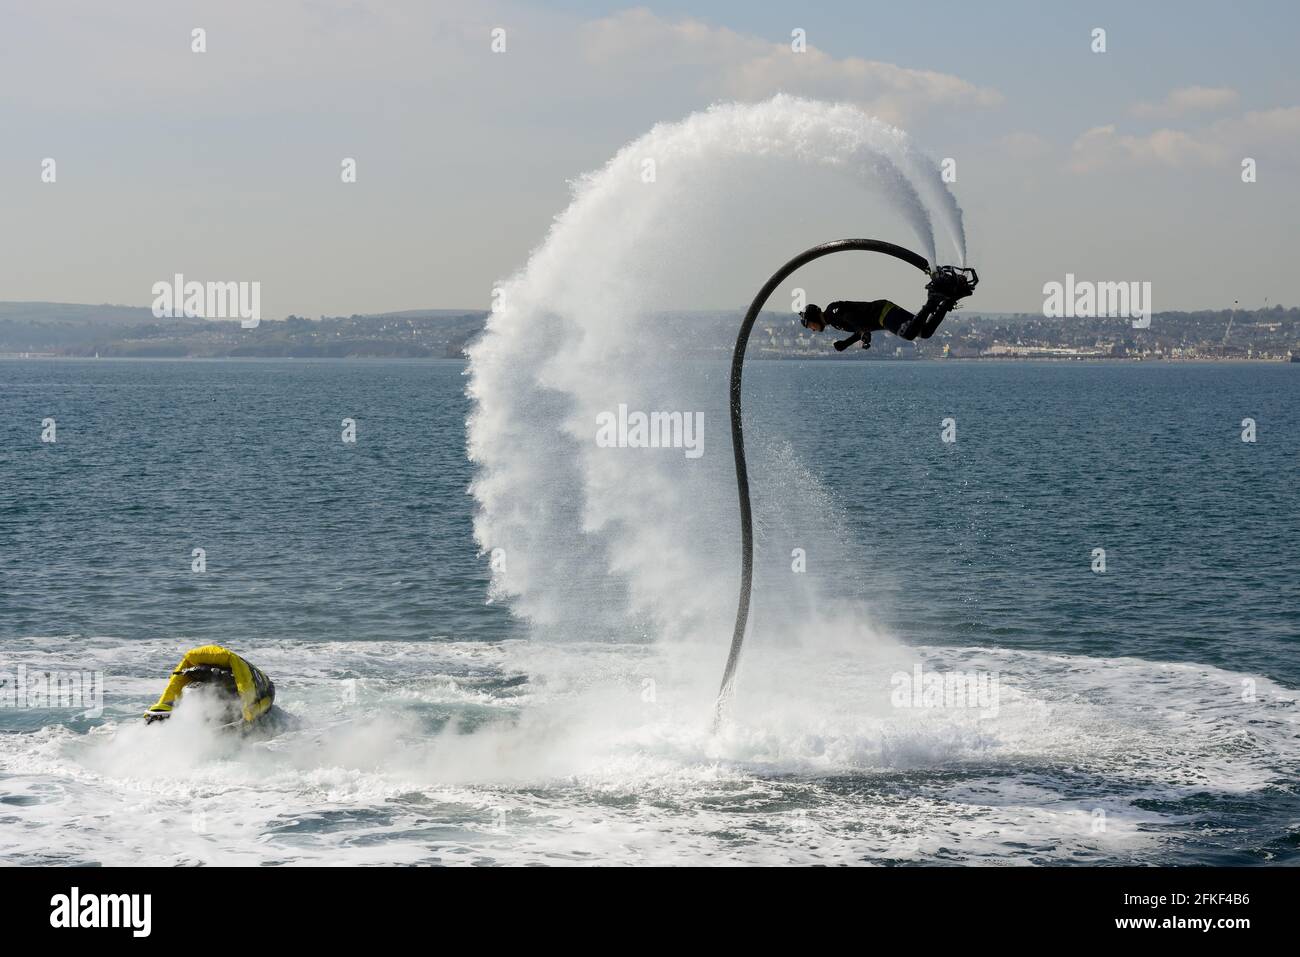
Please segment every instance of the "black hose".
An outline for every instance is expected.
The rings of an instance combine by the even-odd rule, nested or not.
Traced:
[[[781,283],[799,268],[821,257],[841,251],[858,250],[881,253],[903,260],[928,274],[931,266],[925,258],[905,248],[888,242],[868,239],[844,239],[812,247],[786,263],[763,286],[747,311],[738,334],[732,362],[730,380],[730,416],[740,509],[742,541],[742,561],[740,593],[734,632],[715,708],[714,728],[717,729],[731,695],[747,624],[752,590],[753,556],[752,518],[742,425],[742,376],[744,355],[752,328],[758,315],[768,299]]]

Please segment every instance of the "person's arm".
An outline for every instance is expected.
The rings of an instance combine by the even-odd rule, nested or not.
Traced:
[[[870,340],[870,332],[866,333],[859,331],[844,339],[835,342],[834,346],[837,351],[843,351],[856,342],[862,339],[864,348],[869,348]]]

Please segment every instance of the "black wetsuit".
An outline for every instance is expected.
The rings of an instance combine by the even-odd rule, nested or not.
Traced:
[[[841,350],[861,339],[869,344],[871,332],[883,329],[900,336],[905,326],[915,318],[911,312],[888,300],[881,299],[867,302],[837,301],[828,304],[822,312],[827,325],[854,334],[847,339],[836,343],[836,347]]]

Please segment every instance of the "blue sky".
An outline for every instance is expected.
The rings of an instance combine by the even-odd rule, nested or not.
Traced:
[[[687,4],[399,2],[371,5],[334,0],[204,3],[150,0],[110,8],[93,0],[0,1],[0,203],[9,227],[0,238],[0,298],[147,304],[151,282],[176,272],[262,280],[269,316],[425,307],[485,307],[494,281],[519,267],[569,200],[569,180],[598,166],[656,122],[679,119],[720,99],[760,99],[780,91],[853,102],[908,129],[933,156],[955,156],[973,255],[987,277],[979,305],[988,309],[1037,311],[1043,283],[1064,277],[1153,281],[1156,309],[1290,303],[1300,204],[1300,72],[1293,63],[1300,7],[1292,3],[927,3],[737,3]],[[787,237],[774,221],[770,254],[856,229],[837,215],[823,185],[808,185],[809,221]],[[753,262],[727,261],[708,290],[683,290],[683,306],[722,307],[744,302],[755,282]],[[816,66],[755,77],[752,65],[787,44],[795,27],[806,29]],[[336,188],[339,157],[357,156],[361,177],[351,193]],[[510,54],[485,57],[486,31],[496,24],[509,28]],[[197,24],[209,30],[209,52],[189,53],[189,30]],[[1240,162],[1247,155],[1258,161],[1258,182],[1241,183]],[[58,183],[39,182],[44,157],[58,162]],[[1107,53],[1089,50],[1093,27],[1107,30]],[[591,54],[598,30],[615,53]]]

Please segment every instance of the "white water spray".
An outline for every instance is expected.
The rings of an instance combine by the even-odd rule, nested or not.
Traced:
[[[737,510],[727,425],[725,364],[688,362],[672,354],[680,332],[663,321],[675,291],[745,257],[745,236],[736,236],[735,215],[766,198],[745,174],[767,165],[795,174],[817,166],[845,174],[853,191],[867,190],[911,228],[923,254],[936,263],[932,215],[954,240],[956,259],[964,260],[961,213],[938,173],[903,132],[854,108],[780,96],[756,105],[727,105],[658,127],[620,151],[603,169],[577,183],[574,199],[521,272],[504,285],[483,337],[470,349],[469,453],[478,470],[472,489],[478,503],[476,535],[481,548],[495,554],[493,592],[538,629],[570,638],[705,638],[726,647],[738,580]],[[839,540],[825,500],[797,461],[758,429],[751,452],[758,542],[790,533],[825,554],[854,547]],[[701,415],[706,453],[698,462],[670,449],[600,448],[595,439],[597,417],[620,408]],[[782,632],[824,601],[786,567],[762,567],[756,570],[755,637]],[[913,244],[892,225],[867,222],[854,232]],[[729,344],[735,324],[697,333]],[[754,262],[754,288],[780,263]],[[643,176],[647,156],[655,161],[654,183]]]

